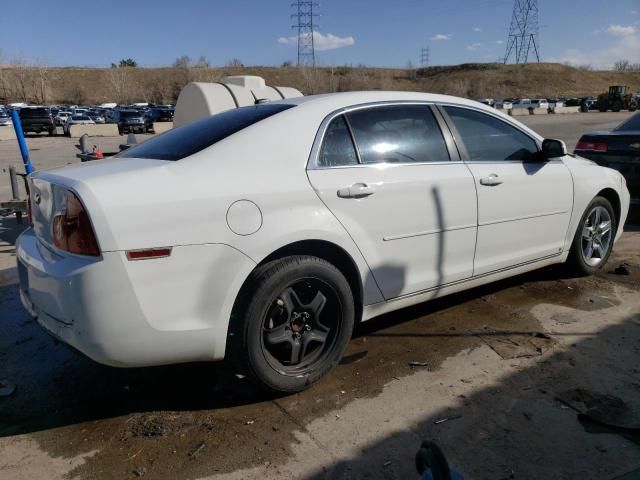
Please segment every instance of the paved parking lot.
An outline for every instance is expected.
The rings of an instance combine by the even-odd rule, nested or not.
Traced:
[[[0,478],[21,479],[41,478],[120,479],[126,478],[305,479],[414,479],[413,456],[422,439],[437,440],[466,479],[592,479],[639,478],[640,462],[640,228],[629,224],[606,269],[592,278],[571,278],[560,268],[545,269],[374,319],[358,328],[341,365],[324,380],[304,393],[283,398],[265,398],[223,365],[186,365],[147,369],[119,370],[98,365],[49,338],[24,312],[17,297],[14,241],[20,229],[13,218],[0,219],[0,377],[16,384],[15,393],[0,400]],[[565,139],[571,149],[582,131],[613,127],[629,114],[595,114],[525,118],[525,122],[546,136]],[[65,138],[30,138],[35,165],[43,169],[75,160],[73,141]],[[1,142],[0,149],[2,168],[11,163],[13,143]],[[614,267],[626,262],[631,275],[613,274]],[[106,151],[122,139],[100,140]]]

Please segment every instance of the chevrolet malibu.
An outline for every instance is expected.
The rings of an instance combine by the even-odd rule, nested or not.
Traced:
[[[568,262],[577,274],[591,274],[605,264],[627,216],[630,195],[620,173],[567,153],[562,141],[545,139],[516,121],[478,102],[447,96],[414,93],[356,92],[292,99],[235,109],[177,128],[125,151],[113,159],[39,172],[30,176],[31,227],[18,238],[17,251],[21,301],[43,329],[102,364],[128,367],[227,359],[264,389],[283,394],[302,390],[330,371],[340,360],[355,324],[393,310],[556,263]]]

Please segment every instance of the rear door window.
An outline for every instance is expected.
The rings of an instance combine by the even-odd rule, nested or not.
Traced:
[[[347,113],[347,118],[352,129],[356,144],[363,164],[388,163],[420,163],[449,161],[450,157],[441,130],[428,105],[396,105],[368,108]]]
[[[294,106],[286,104],[262,104],[253,106],[242,107],[211,116],[180,127],[175,128],[161,135],[144,142],[138,146],[128,149],[116,156],[120,158],[141,158],[176,161],[194,154],[254,124]]]

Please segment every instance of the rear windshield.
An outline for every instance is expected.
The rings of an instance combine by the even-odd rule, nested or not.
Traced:
[[[21,109],[19,114],[21,118],[32,117],[45,117],[49,116],[49,112],[47,109],[43,108],[25,108]]]
[[[198,152],[250,126],[287,109],[294,105],[280,104],[262,104],[253,106],[242,107],[211,116],[183,126],[175,128],[159,136],[127,150],[116,156],[122,158],[142,158],[173,161],[182,159]]]
[[[620,125],[614,130],[618,131],[640,131],[640,114],[636,114]]]
[[[121,117],[124,118],[139,117],[143,115],[140,112],[136,111],[121,111],[120,114]]]

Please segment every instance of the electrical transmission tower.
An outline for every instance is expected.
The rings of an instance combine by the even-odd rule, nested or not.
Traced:
[[[319,5],[313,1],[303,1],[299,0],[291,4],[296,12],[290,16],[298,22],[291,27],[298,30],[298,51],[297,66],[308,66],[315,67],[316,62],[314,40],[314,18],[318,16],[313,9]]]
[[[420,64],[422,68],[429,66],[430,58],[430,47],[427,46],[420,49]]]
[[[529,55],[535,55],[535,60],[540,63],[539,42],[539,26],[538,21],[539,13],[537,0],[515,0],[507,43],[506,52],[504,60],[505,65],[512,58],[515,64],[528,63]]]

